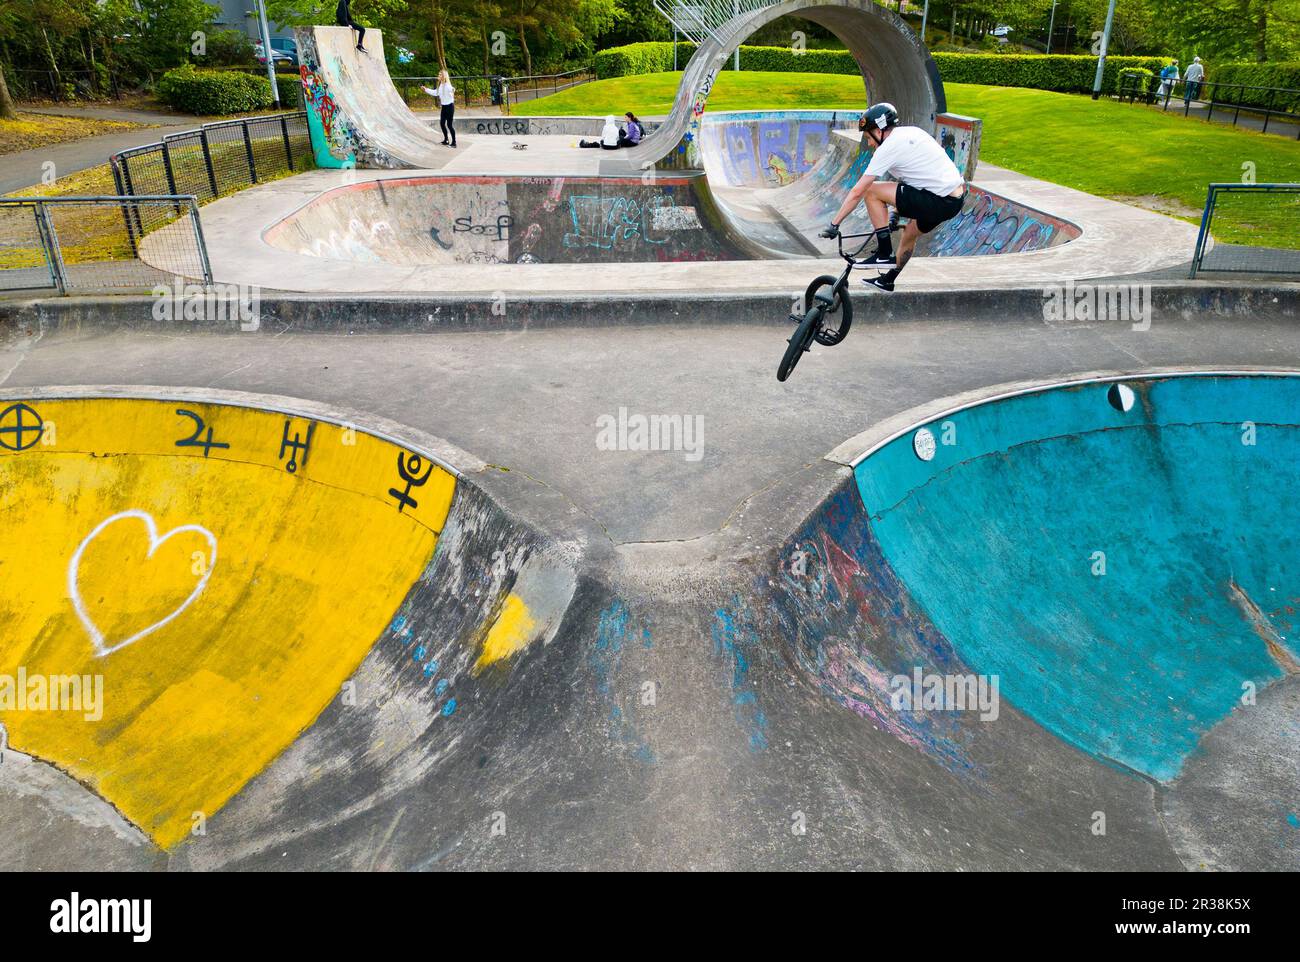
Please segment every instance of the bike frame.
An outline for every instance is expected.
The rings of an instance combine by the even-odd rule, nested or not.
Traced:
[[[848,234],[838,234],[838,248],[839,256],[848,262],[833,288],[829,297],[820,291],[814,296],[817,300],[829,306],[833,304],[835,291],[843,291],[843,296],[848,296],[847,282],[852,270],[860,264],[860,260],[865,260],[861,256],[875,234],[874,231],[866,233]],[[845,252],[844,245],[845,240],[854,240],[862,237],[863,241],[853,252]],[[898,229],[896,225],[891,227],[891,233]]]

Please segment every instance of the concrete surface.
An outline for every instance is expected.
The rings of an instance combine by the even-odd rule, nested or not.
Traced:
[[[407,597],[403,614],[429,613],[431,621],[394,621],[355,671],[360,707],[332,703],[304,735],[207,820],[207,836],[188,838],[164,853],[36,762],[3,767],[4,864],[11,867],[105,864],[181,868],[1099,868],[1296,867],[1297,844],[1283,829],[1290,782],[1250,761],[1285,748],[1284,711],[1237,717],[1214,730],[1182,779],[1165,783],[1122,771],[1055,736],[1011,701],[994,724],[930,714],[927,722],[875,710],[879,696],[817,670],[812,637],[850,640],[862,664],[966,665],[915,601],[902,621],[883,615],[900,596],[843,467],[822,457],[850,436],[859,452],[944,405],[1003,393],[995,384],[1054,381],[1089,372],[1300,365],[1300,338],[1293,317],[1260,312],[1240,318],[1155,316],[1149,331],[1114,322],[1050,323],[1023,315],[996,325],[954,318],[858,327],[839,348],[815,350],[783,386],[772,375],[786,332],[782,326],[703,326],[347,337],[308,334],[182,335],[62,330],[10,341],[0,359],[4,396],[36,405],[58,383],[140,385],[111,391],[173,397],[190,404],[240,401],[275,408],[261,393],[288,395],[299,414],[359,426],[461,462],[474,508],[457,549]],[[531,584],[553,601],[571,565],[577,585],[552,641],[528,647],[487,673],[456,675],[457,710],[448,719],[412,651],[426,635],[471,664],[484,645],[482,608],[445,607],[494,583],[493,559],[507,558],[507,583]],[[620,410],[703,418],[699,460],[682,450],[602,450],[599,419]],[[792,551],[832,536],[846,556],[814,552],[809,583],[785,580]],[[1254,794],[1224,796],[1231,771],[1251,771]],[[826,594],[829,575],[856,585],[853,605]],[[552,559],[536,574],[521,577],[530,557]],[[1092,833],[1095,811],[1107,813],[1107,834]],[[1266,688],[1260,703],[1273,705],[1288,689]],[[922,629],[928,656],[908,647]]]
[[[321,292],[448,292],[476,294],[509,291],[594,293],[604,291],[801,291],[814,274],[840,270],[842,261],[802,259],[720,263],[626,263],[616,272],[593,272],[575,264],[535,264],[461,265],[451,274],[421,268],[314,257],[277,250],[261,234],[332,187],[410,176],[401,172],[317,171],[259,186],[204,207],[202,217],[215,280],[278,289]],[[1134,273],[1158,270],[1185,262],[1195,243],[1196,226],[983,164],[977,184],[992,193],[1040,211],[1066,211],[1083,236],[1057,248],[992,257],[916,259],[899,281],[899,290],[1040,286],[1065,279],[1115,275],[1117,251],[1123,254],[1123,267]],[[501,166],[477,171],[482,174],[540,173],[530,152],[492,149]],[[467,149],[478,150],[480,143],[499,144],[505,138],[484,138]],[[586,151],[572,150],[573,162],[581,164]],[[1147,242],[1136,247],[1125,241],[1139,235]]]

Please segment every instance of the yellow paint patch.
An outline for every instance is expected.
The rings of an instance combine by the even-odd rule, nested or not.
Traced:
[[[41,434],[3,429],[21,426],[10,402],[0,402],[0,677],[103,676],[103,719],[88,722],[81,711],[21,710],[0,700],[0,715],[14,748],[54,763],[94,788],[165,848],[184,839],[196,811],[210,817],[316,719],[363,659],[431,559],[455,490],[454,475],[384,440],[323,422],[230,406],[105,399],[29,402],[21,425],[42,423]]]
[[[475,671],[515,654],[532,640],[535,623],[527,605],[518,595],[512,593],[507,596],[499,616],[490,629],[484,642],[482,651],[474,667]]]

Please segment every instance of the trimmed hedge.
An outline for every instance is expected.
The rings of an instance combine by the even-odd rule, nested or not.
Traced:
[[[1036,88],[1062,92],[1092,92],[1097,60],[1092,56],[934,53],[933,57],[945,82]],[[757,71],[857,74],[860,68],[847,50],[809,50],[799,55],[788,47],[761,47],[741,46],[742,69]],[[597,53],[594,60],[599,79],[645,73],[670,71],[672,67],[672,44],[667,42],[647,42],[612,48]],[[1119,71],[1128,67],[1158,71],[1168,60],[1157,57],[1108,56],[1103,88],[1107,92],[1117,91]],[[693,43],[679,43],[678,66],[683,67],[695,50]],[[729,58],[726,69],[732,66]]]
[[[157,86],[157,93],[164,102],[176,109],[186,113],[207,116],[241,113],[270,107],[273,103],[270,81],[264,76],[257,76],[237,71],[198,70],[191,63],[164,73]],[[282,101],[285,97],[286,86],[280,81]]]
[[[1018,55],[935,53],[933,57],[944,82],[1032,88],[1060,92],[1089,93],[1093,90],[1097,61],[1095,57],[1079,55]],[[1115,56],[1107,58],[1102,92],[1113,93],[1118,90],[1118,78],[1122,70],[1133,68],[1158,71],[1167,61],[1158,57]]]
[[[1271,98],[1267,91],[1258,91],[1229,89],[1211,90],[1215,83],[1281,88],[1300,91],[1300,62],[1279,63],[1232,63],[1206,66],[1206,77],[1203,83],[1203,97],[1212,92],[1217,100],[1261,107],[1271,107],[1278,110],[1300,111],[1300,93],[1288,95],[1275,93]]]
[[[303,109],[303,93],[301,77],[298,73],[284,73],[276,72],[276,80],[280,102],[282,109]]]

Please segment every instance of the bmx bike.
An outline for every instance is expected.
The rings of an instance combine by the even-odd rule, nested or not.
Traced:
[[[778,382],[785,382],[804,353],[809,351],[813,342],[829,347],[839,344],[848,333],[852,322],[852,303],[848,286],[849,275],[865,258],[862,254],[875,235],[871,233],[838,234],[838,253],[847,263],[840,276],[822,275],[814,279],[805,292],[803,317],[792,314],[790,320],[798,325],[789,340],[777,373]],[[845,251],[845,241],[863,239],[861,244],[851,251]],[[889,224],[892,234],[900,226],[895,212]]]

